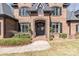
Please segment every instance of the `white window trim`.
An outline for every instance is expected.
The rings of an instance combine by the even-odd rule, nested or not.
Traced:
[[[55,26],[54,31],[54,33],[61,33],[61,24],[60,26],[61,22],[50,22],[52,23],[51,26],[55,25],[54,26]],[[57,26],[56,25],[58,25],[58,29],[56,28]],[[57,23],[58,23],[59,24],[57,24]]]
[[[29,32],[29,30],[30,24],[28,23],[20,23],[20,32],[25,32],[25,33]],[[27,31],[26,31],[22,28],[23,24],[24,26],[28,26]]]

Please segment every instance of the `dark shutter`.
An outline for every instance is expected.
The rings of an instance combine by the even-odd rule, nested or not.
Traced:
[[[60,15],[62,15],[62,8],[60,8]]]
[[[62,33],[62,23],[60,23],[60,33]]]
[[[78,25],[76,25],[76,32],[78,32]]]

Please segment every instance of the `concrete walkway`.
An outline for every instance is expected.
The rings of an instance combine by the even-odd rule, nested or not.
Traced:
[[[50,46],[48,42],[44,40],[37,40],[39,41],[34,41],[34,42],[28,45],[21,46],[13,47],[0,47],[0,54],[9,53],[19,53],[23,52],[36,51],[45,50],[50,48]]]

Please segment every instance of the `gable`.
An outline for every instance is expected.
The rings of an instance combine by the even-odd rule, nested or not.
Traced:
[[[49,4],[47,3],[33,3],[32,6],[32,8],[37,10],[40,6],[44,11],[44,9],[49,8]]]

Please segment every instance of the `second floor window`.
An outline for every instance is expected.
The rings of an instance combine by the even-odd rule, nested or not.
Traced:
[[[19,10],[19,15],[22,16],[28,16],[29,14],[28,10],[27,9],[29,8],[23,7]]]
[[[53,16],[60,16],[61,14],[61,8],[59,7],[52,7],[53,10],[52,13]]]

